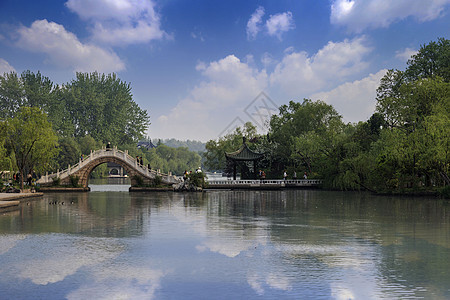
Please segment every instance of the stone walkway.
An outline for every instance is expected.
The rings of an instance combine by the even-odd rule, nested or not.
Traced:
[[[43,193],[0,193],[0,212],[6,211],[17,208],[21,201],[24,201],[29,198],[35,197],[39,197],[43,195]]]

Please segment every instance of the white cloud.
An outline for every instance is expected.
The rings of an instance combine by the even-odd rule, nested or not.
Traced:
[[[450,2],[449,0],[397,0],[393,1],[389,0],[334,0],[331,5],[331,13],[330,20],[332,24],[341,25],[346,27],[353,32],[360,32],[367,28],[371,28],[388,27],[391,23],[402,20],[408,17],[414,17],[420,22],[430,21],[443,15],[443,11]]]
[[[292,289],[292,285],[290,282],[289,278],[279,273],[269,273],[265,274],[252,272],[247,274],[247,282],[254,291],[259,295],[263,295],[265,291],[263,286],[267,286],[271,288],[280,290],[287,291]]]
[[[270,76],[270,82],[272,86],[280,87],[278,88],[289,97],[297,97],[333,87],[345,81],[350,75],[354,75],[365,69],[369,64],[362,59],[371,51],[371,48],[365,45],[366,41],[363,37],[336,43],[330,42],[310,58],[305,52],[297,52],[287,53],[281,62],[276,66],[274,71]]]
[[[264,294],[263,281],[260,277],[260,275],[258,274],[247,274],[247,282],[250,286],[258,295],[262,295]]]
[[[407,61],[414,55],[417,54],[417,50],[410,48],[406,48],[402,50],[396,52],[396,56],[395,57],[401,60],[406,62]]]
[[[376,99],[376,90],[380,83],[381,78],[386,74],[387,70],[383,69],[360,80],[345,83],[330,91],[317,93],[310,96],[311,100],[322,100],[331,105],[342,115],[345,122],[355,122],[367,120],[375,111]]]
[[[186,139],[200,139],[204,140],[212,137],[216,137],[223,129],[227,122],[230,122],[233,117],[244,109],[247,104],[267,86],[267,75],[265,71],[259,71],[253,68],[232,54],[220,60],[212,62],[208,65],[200,62],[197,66],[197,70],[202,72],[205,80],[191,90],[188,96],[177,104],[168,115],[164,115],[159,117],[150,129],[154,135],[171,136]]]
[[[27,235],[22,234],[18,234],[16,235],[0,235],[0,255],[4,255],[3,254],[8,252],[11,249],[15,247],[17,243],[25,238],[26,238]],[[0,65],[1,63],[1,58],[0,60]]]
[[[248,250],[254,245],[252,241],[245,237],[240,238],[236,237],[233,241],[233,243],[224,242],[223,240],[219,239],[211,239],[204,241],[202,245],[199,245],[195,248],[199,251],[202,252],[208,249],[212,252],[215,252],[226,256],[232,258],[237,256],[243,252]]]
[[[261,29],[262,18],[265,12],[264,13],[264,8],[260,6],[256,10],[251,16],[248,22],[247,23],[247,38],[250,40],[255,39],[258,33]]]
[[[112,260],[116,257],[123,251],[123,246],[112,239],[75,238],[69,239],[57,235],[48,237],[53,246],[37,256],[30,255],[29,259],[25,261],[18,261],[19,276],[23,279],[30,279],[34,284],[45,285],[62,281],[68,276],[75,274],[81,267],[94,267],[104,262]]]
[[[276,63],[276,61],[270,53],[266,52],[262,54],[261,58],[261,62],[264,66],[266,68]]]
[[[350,40],[345,40],[341,42],[330,42],[310,57],[306,52],[296,52],[292,49],[286,52],[280,63],[272,62],[269,56],[263,57],[263,62],[275,64],[273,72],[268,74],[265,68],[261,70],[253,66],[249,58],[247,63],[232,55],[210,63],[198,63],[196,69],[204,75],[204,80],[191,90],[188,95],[182,100],[168,113],[157,118],[150,127],[150,136],[164,136],[185,139],[196,139],[205,140],[218,137],[223,131],[236,125],[241,126],[247,121],[254,121],[244,110],[263,90],[274,101],[286,101],[292,99],[301,99],[315,93],[332,90],[348,81],[357,78],[362,75],[368,64],[363,58],[373,50],[366,43],[364,36]],[[357,105],[360,110],[359,116],[353,109],[348,115],[349,121],[360,121],[373,109],[374,94],[380,74],[378,73],[365,79],[349,83],[347,88],[355,88],[353,97],[361,97],[347,101],[352,107]],[[330,101],[337,97],[332,92],[319,94]],[[335,101],[338,110],[342,110],[339,101]],[[343,110],[344,117],[350,112]],[[345,91],[349,97],[351,91]]]
[[[292,289],[292,287],[289,278],[280,274],[269,273],[266,277],[266,283],[272,288],[273,288],[286,291]]]
[[[47,54],[49,62],[60,67],[72,68],[76,71],[87,72],[93,71],[106,72],[116,72],[125,69],[125,65],[114,52],[106,50],[94,45],[84,44],[72,33],[65,30],[63,26],[53,22],[49,22],[45,20],[38,20],[32,23],[31,27],[22,26],[17,31],[19,38],[16,45],[28,51]]]
[[[5,60],[1,58],[0,59],[0,75],[5,74],[3,73],[15,72],[16,70]]]
[[[93,268],[94,279],[91,283],[83,285],[77,290],[72,291],[67,295],[67,299],[154,299],[156,290],[160,288],[160,282],[165,273],[159,270],[153,270],[146,267],[141,267],[125,266],[122,264],[117,264],[113,263],[101,268]]]
[[[138,43],[146,43],[152,40],[158,40],[168,36],[160,27],[160,16],[155,10],[155,4],[150,0],[98,0],[94,1],[88,0],[69,0],[66,4],[68,8],[76,13],[83,19],[91,21],[94,25],[92,29],[93,39],[97,41],[113,45],[124,45]]]
[[[281,38],[282,33],[283,33],[295,28],[294,22],[292,17],[292,13],[288,11],[289,12],[280,13],[275,15],[271,15],[269,19],[266,21],[266,25],[267,31],[270,36],[277,36],[280,40]]]

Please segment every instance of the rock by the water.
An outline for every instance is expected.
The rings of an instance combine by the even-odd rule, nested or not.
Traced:
[[[195,192],[201,192],[203,188],[199,187],[198,187],[189,182],[189,180],[186,180],[186,181],[178,183],[173,185],[173,190],[178,192],[182,191]]]

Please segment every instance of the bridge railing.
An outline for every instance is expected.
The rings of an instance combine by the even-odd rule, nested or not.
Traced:
[[[47,174],[39,179],[37,183],[47,183],[51,182],[55,178],[65,178],[75,173],[84,167],[92,161],[99,158],[106,157],[115,157],[122,160],[126,163],[131,166],[142,175],[147,177],[154,178],[158,176],[162,177],[163,181],[170,183],[178,183],[181,179],[177,178],[177,176],[170,174],[165,174],[155,170],[149,169],[145,166],[141,165],[137,160],[128,154],[128,151],[122,151],[115,148],[107,149],[104,148],[99,150],[91,151],[90,155],[85,158],[79,160],[79,162],[73,166],[69,165],[67,169],[65,170],[54,172],[56,173]]]
[[[281,180],[266,179],[262,180],[214,180],[208,181],[208,185],[231,185],[229,186],[236,185],[281,185],[286,186],[284,185],[307,186],[313,186],[322,184],[322,180],[318,179],[311,179],[289,180]]]

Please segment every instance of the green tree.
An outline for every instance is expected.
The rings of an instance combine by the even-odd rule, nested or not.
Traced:
[[[73,135],[74,129],[68,117],[68,113],[66,104],[62,95],[62,91],[58,85],[54,85],[52,81],[47,77],[43,76],[40,72],[34,73],[28,70],[23,72],[20,79],[23,86],[24,94],[24,99],[23,106],[37,107],[47,113],[49,122],[52,123],[53,128],[59,137],[68,137]]]
[[[281,173],[283,169],[300,167],[310,173],[320,173],[320,169],[327,165],[322,162],[326,158],[335,155],[336,142],[344,127],[341,117],[333,107],[320,100],[316,101],[312,101],[307,98],[301,103],[290,101],[288,106],[286,105],[281,106],[279,114],[272,116],[270,123],[269,139],[275,148],[272,161],[277,163],[273,168],[275,172]]]
[[[258,150],[258,144],[260,137],[257,133],[256,128],[251,122],[246,122],[243,127],[237,127],[234,132],[228,134],[222,137],[217,140],[211,140],[207,142],[205,148],[206,150],[203,155],[205,158],[205,167],[209,170],[225,170],[226,166],[225,152],[232,152],[238,150],[242,144],[243,138],[245,138],[249,147],[253,150]]]
[[[47,119],[47,115],[38,108],[22,107],[17,111],[14,117],[7,120],[6,140],[6,144],[14,156],[14,161],[20,175],[21,183],[21,189],[23,189],[23,180],[25,175],[34,172],[32,171],[42,172],[49,168],[52,160],[57,153],[57,138],[50,124]]]
[[[2,171],[11,171],[12,169],[10,156],[6,148],[5,147],[5,142],[7,130],[7,123],[4,121],[0,121],[0,176]]]
[[[450,41],[442,38],[436,42],[432,42],[422,47],[408,62],[408,67],[405,72],[390,70],[382,80],[377,92],[377,111],[386,121],[387,127],[382,134],[377,146],[379,151],[377,162],[376,173],[385,178],[384,188],[389,189],[411,187],[417,187],[448,184],[448,137],[448,111],[450,111],[450,86],[449,82],[450,50]]]
[[[86,135],[92,136],[95,140],[104,143],[110,142],[117,145],[134,142],[142,138],[144,132],[149,124],[149,119],[147,111],[140,109],[138,105],[132,100],[131,88],[130,84],[122,81],[114,74],[107,75],[94,72],[90,74],[86,73],[76,73],[76,79],[65,85],[63,89],[62,96],[66,104],[69,117],[75,129],[74,134],[75,137],[82,137]]]
[[[74,165],[79,162],[81,155],[80,145],[76,141],[73,137],[67,137],[65,138],[61,138],[58,142],[58,148],[59,152],[57,158],[57,169],[66,169],[70,165]]]
[[[14,71],[9,73],[5,73],[2,77],[0,74],[0,119],[4,119],[15,116],[14,115],[23,104],[24,100],[24,94],[23,85],[20,79]]]
[[[80,148],[81,154],[86,155],[84,156],[90,155],[91,150],[96,150],[101,148],[102,147],[102,143],[94,140],[90,135],[86,135],[86,136],[79,137],[77,140],[78,143]]]
[[[442,178],[443,184],[440,185],[450,185],[450,108],[450,97],[448,97],[442,102],[434,107],[434,113],[425,119],[425,126],[424,126],[426,134],[425,139],[425,148],[422,157],[423,164],[432,172],[436,172],[436,174]]]
[[[441,168],[437,171],[436,166],[443,163],[430,162],[441,155],[433,145],[443,145],[436,137],[446,140],[441,133],[446,132],[444,127],[446,118],[445,112],[450,110],[450,84],[439,77],[425,78],[403,83],[398,90],[398,94],[394,97],[378,97],[377,111],[388,121],[390,131],[383,134],[384,149],[381,155],[383,164],[385,168],[390,165],[391,181],[396,180],[398,187],[424,185],[431,185],[431,179],[436,180],[436,171],[444,177],[447,172]],[[443,147],[439,149],[445,153],[449,151]],[[436,151],[430,156],[430,151],[433,147]]]
[[[426,45],[422,45],[417,54],[413,55],[407,63],[408,67],[405,73],[408,79],[411,81],[417,80],[423,78],[432,78],[437,76],[442,78],[446,82],[450,82],[450,40],[443,38],[439,38],[437,42],[433,41]]]
[[[52,81],[47,77],[43,76],[39,71],[36,74],[28,70],[22,73],[20,79],[23,86],[24,94],[24,101],[23,105],[31,107],[37,107],[49,114],[54,103],[53,97],[54,85]]]

